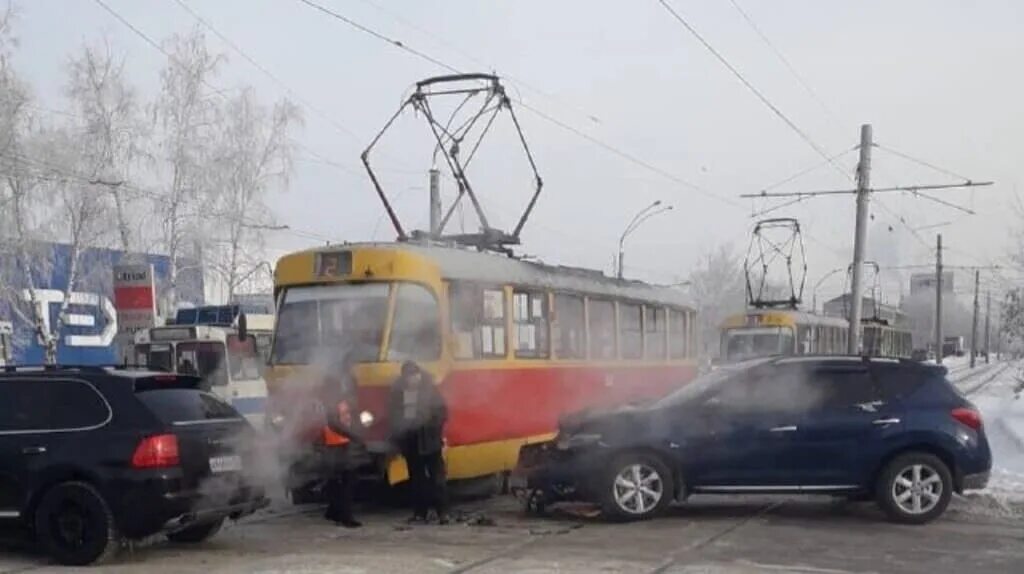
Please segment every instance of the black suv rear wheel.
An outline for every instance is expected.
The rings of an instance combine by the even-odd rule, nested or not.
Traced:
[[[66,565],[80,566],[103,562],[112,558],[120,548],[121,539],[109,506],[96,488],[86,482],[66,482],[52,488],[44,494],[36,510],[34,518],[36,535],[47,553],[60,563]]]
[[[934,520],[944,512],[952,497],[953,481],[950,470],[942,460],[932,454],[924,453],[908,453],[897,457],[882,470],[876,486],[876,496],[878,503],[892,521],[907,524],[923,524]]]

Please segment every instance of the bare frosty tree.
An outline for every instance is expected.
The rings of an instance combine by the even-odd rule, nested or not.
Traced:
[[[269,111],[254,100],[251,90],[245,90],[226,104],[215,166],[217,197],[212,198],[216,217],[210,221],[217,227],[212,235],[216,238],[209,264],[220,276],[226,289],[228,300],[233,299],[242,286],[267,269],[263,251],[263,232],[275,227],[265,203],[267,193],[275,186],[286,187],[292,168],[293,144],[288,132],[302,122],[299,111],[290,101],[282,100]]]
[[[215,146],[218,113],[217,96],[206,88],[215,75],[221,58],[207,49],[204,35],[198,29],[186,36],[174,36],[165,43],[165,49],[170,55],[167,66],[161,71],[161,93],[154,109],[158,130],[158,170],[166,172],[169,181],[161,186],[161,197],[155,201],[154,208],[162,217],[162,235],[160,243],[169,258],[169,268],[165,293],[166,312],[171,313],[177,304],[180,267],[186,246],[202,245],[203,239],[200,235],[200,202],[216,194],[211,184],[211,155]]]
[[[135,91],[125,80],[123,61],[116,60],[105,41],[102,47],[84,46],[81,52],[69,61],[66,91],[80,124],[77,128],[81,148],[84,173],[88,175],[97,195],[106,195],[113,204],[119,247],[128,254],[136,248],[135,234],[131,222],[137,218],[139,196],[130,192],[125,184],[131,179],[130,171],[140,154],[143,129],[138,101]]]
[[[9,4],[0,19],[0,179],[0,258],[4,263],[0,269],[0,297],[5,308],[18,319],[30,325],[40,341],[46,342],[51,336],[43,317],[37,311],[40,307],[37,300],[33,274],[25,271],[32,269],[33,253],[37,232],[34,208],[39,199],[38,189],[40,182],[26,156],[27,139],[32,128],[33,119],[30,111],[31,97],[28,89],[12,66],[10,55],[16,41],[12,35],[13,7]],[[29,294],[30,304],[27,310],[22,304],[22,293]]]
[[[741,257],[731,245],[720,245],[705,253],[696,268],[689,274],[690,288],[697,311],[699,353],[707,357],[716,357],[719,353],[719,329],[725,318],[732,314],[742,312],[745,306],[745,287]]]

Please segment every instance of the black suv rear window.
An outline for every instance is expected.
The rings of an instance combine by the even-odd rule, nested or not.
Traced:
[[[218,397],[209,393],[188,389],[157,389],[147,390],[137,393],[138,397],[150,411],[162,421],[171,424],[189,423],[230,419],[242,419],[241,415],[231,406]]]
[[[79,380],[43,379],[0,379],[0,432],[45,432],[81,430],[97,427],[109,421],[111,414],[108,404],[92,385]]]

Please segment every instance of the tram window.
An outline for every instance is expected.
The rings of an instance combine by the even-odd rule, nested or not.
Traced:
[[[687,357],[687,345],[689,334],[686,327],[687,321],[686,313],[678,310],[669,310],[670,357],[674,359],[682,359]]]
[[[388,361],[403,361],[407,360],[426,361],[435,360],[440,356],[441,343],[439,311],[437,302],[433,294],[421,285],[409,283],[400,283],[396,294],[394,314],[387,357]]]
[[[552,346],[556,357],[567,359],[580,359],[585,357],[584,301],[582,297],[564,294],[556,294],[554,300],[554,311],[552,323]]]
[[[616,355],[614,304],[610,301],[596,300],[590,299],[587,304],[588,311],[589,355],[591,359],[613,359]]]
[[[666,359],[666,334],[667,328],[665,316],[665,309],[652,307],[644,307],[644,353],[646,358],[653,359]]]
[[[642,357],[643,353],[643,347],[641,323],[641,307],[638,305],[620,303],[619,308],[619,332],[622,349],[622,358],[627,359],[638,359]]]
[[[478,286],[452,283],[449,289],[452,327],[456,340],[456,357],[463,359],[504,357],[506,352],[505,303],[503,290],[496,288],[483,289]]]
[[[548,356],[547,293],[514,291],[513,296],[513,318],[515,334],[515,352],[517,357],[539,358]]]

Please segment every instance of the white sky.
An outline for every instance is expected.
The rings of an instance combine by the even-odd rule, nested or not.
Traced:
[[[466,71],[485,71],[466,54],[555,97],[550,99],[509,80],[512,89],[531,105],[740,206],[713,199],[628,162],[520,108],[519,115],[547,186],[524,233],[524,252],[553,262],[609,269],[619,234],[635,213],[657,198],[676,207],[646,224],[627,240],[627,274],[658,282],[679,281],[702,252],[724,241],[746,251],[752,203],[736,196],[756,191],[823,160],[762,104],[654,0],[607,1],[317,0],[330,8]],[[1005,259],[1011,246],[1017,167],[1024,151],[1023,3],[1015,0],[847,0],[736,0],[816,92],[824,106],[812,98],[728,1],[676,1],[672,4],[735,66],[823,148],[834,154],[857,144],[860,123],[873,123],[877,142],[978,180],[996,180],[994,187],[940,192],[943,198],[978,210],[976,217],[900,193],[881,196],[884,207],[873,201],[869,257],[885,265],[930,264],[935,231],[944,233],[948,264],[976,265]],[[446,72],[293,0],[183,0],[303,98],[357,135],[345,135],[310,109],[297,140],[350,170],[299,160],[290,191],[271,199],[277,218],[291,227],[341,240],[391,239],[391,231],[357,156],[418,79]],[[145,95],[153,94],[165,58],[91,0],[21,0],[16,32],[22,42],[17,62],[46,107],[63,108],[61,88],[66,57],[83,43],[106,39],[127,58],[131,76]],[[852,248],[853,197],[813,199],[771,215],[799,217],[808,235],[809,287],[833,268],[847,266]],[[426,222],[428,149],[419,139],[399,137],[386,143],[378,164],[393,169],[387,181],[409,227]],[[105,0],[140,30],[159,40],[198,23],[172,0]],[[524,165],[492,160],[477,189],[491,209],[524,205],[531,190]],[[267,103],[286,93],[211,33],[209,46],[229,56],[217,86],[254,85]],[[873,184],[946,183],[952,179],[876,149]],[[773,191],[845,188],[852,184],[827,166]],[[886,300],[896,300],[908,272],[882,271]],[[278,234],[270,242],[277,249],[302,248],[313,242],[290,234]],[[839,294],[844,284],[839,273],[823,285],[818,298]],[[895,220],[901,216],[914,228],[951,221],[952,225],[918,232],[926,245]],[[495,219],[511,227],[515,216],[506,212]],[[965,272],[958,277],[957,291],[968,288]],[[854,153],[840,160],[852,172]]]

